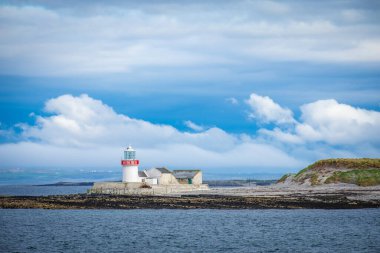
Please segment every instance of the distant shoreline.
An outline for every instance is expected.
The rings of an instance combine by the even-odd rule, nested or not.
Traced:
[[[44,184],[38,184],[32,186],[93,186],[94,182],[56,182],[58,183]]]
[[[205,180],[204,183],[207,184],[212,187],[215,186],[222,187],[226,186],[227,187],[241,187],[245,186],[258,185],[262,186],[267,185],[273,184],[278,180],[262,180],[250,179],[242,180],[238,179],[240,180]],[[93,186],[94,182],[55,182],[57,183],[43,184],[37,184],[33,186]],[[114,181],[117,182],[121,182],[119,181]]]

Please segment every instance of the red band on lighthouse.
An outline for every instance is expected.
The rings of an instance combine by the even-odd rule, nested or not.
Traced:
[[[132,166],[139,165],[139,160],[121,160],[121,165],[124,166]]]

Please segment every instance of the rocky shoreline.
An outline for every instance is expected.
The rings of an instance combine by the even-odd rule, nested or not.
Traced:
[[[298,209],[302,208],[317,209],[342,209],[365,208],[380,208],[380,199],[361,200],[343,193],[327,193],[310,193],[263,196],[236,196],[226,195],[196,194],[176,196],[146,196],[83,194],[44,196],[0,196],[0,208],[5,209],[28,209],[32,208],[47,209],[144,209],[142,208],[151,209]]]

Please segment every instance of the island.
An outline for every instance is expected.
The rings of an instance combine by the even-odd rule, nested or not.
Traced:
[[[269,208],[286,209],[311,208],[336,209],[359,208],[380,208],[380,159],[333,159],[321,160],[307,167],[296,174],[286,174],[274,184],[266,185],[254,185],[235,187],[212,187],[206,190],[192,190],[188,192],[173,192],[154,194],[113,194],[95,193],[91,191],[86,194],[81,194],[46,196],[0,196],[0,208],[33,208],[56,209],[139,209],[143,208],[160,209],[164,208],[169,209],[261,209]]]

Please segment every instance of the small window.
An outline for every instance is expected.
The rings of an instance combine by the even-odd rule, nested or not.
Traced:
[[[127,160],[135,160],[136,154],[135,156],[135,151],[125,151],[124,154],[124,158]]]

